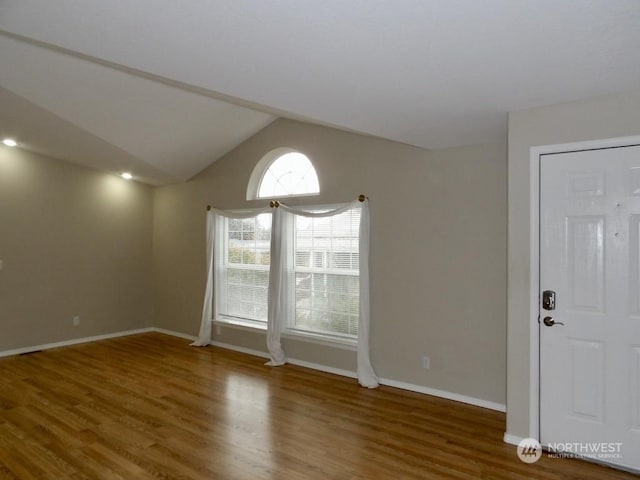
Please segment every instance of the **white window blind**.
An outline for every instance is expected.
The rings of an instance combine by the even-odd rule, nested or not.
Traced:
[[[357,338],[358,332],[359,308],[359,238],[360,208],[354,208],[335,216],[314,218],[295,216],[295,260],[294,264],[295,290],[295,313],[291,327],[295,330]]]
[[[220,287],[218,291],[221,297],[217,301],[217,313],[222,316],[252,321],[267,322],[269,272],[270,264],[271,214],[263,214],[245,219],[224,218],[224,244],[219,272]]]

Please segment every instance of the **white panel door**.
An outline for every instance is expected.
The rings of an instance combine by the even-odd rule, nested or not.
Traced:
[[[640,470],[640,146],[623,147],[545,155],[541,156],[540,253],[540,432],[542,445],[561,444],[581,454],[590,454],[598,460]],[[555,291],[555,310],[546,310],[543,304],[544,290]]]

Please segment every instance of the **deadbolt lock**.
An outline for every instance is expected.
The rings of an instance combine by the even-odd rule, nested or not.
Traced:
[[[545,290],[543,293],[542,298],[542,305],[543,309],[548,310],[554,310],[556,307],[556,293],[553,291],[549,290]]]

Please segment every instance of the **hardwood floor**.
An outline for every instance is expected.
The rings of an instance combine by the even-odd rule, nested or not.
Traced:
[[[575,460],[543,458],[532,466],[518,461],[514,448],[501,441],[505,426],[505,414],[387,387],[371,390],[359,388],[354,380],[289,365],[277,368],[263,367],[264,359],[212,347],[194,349],[183,339],[151,333],[0,359],[0,479],[143,479],[147,478],[242,479],[550,479],[638,479],[633,475]]]

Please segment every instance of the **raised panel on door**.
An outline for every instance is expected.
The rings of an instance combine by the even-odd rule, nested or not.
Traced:
[[[604,421],[604,408],[605,400],[604,377],[605,348],[602,342],[597,342],[579,339],[570,339],[569,345],[571,360],[571,375],[573,379],[571,386],[571,398],[569,414],[580,419],[599,422]]]
[[[601,216],[592,216],[580,217],[568,216],[566,220],[566,228],[567,282],[569,289],[566,308],[571,311],[576,311],[594,313],[604,313],[604,244],[605,218]]]

